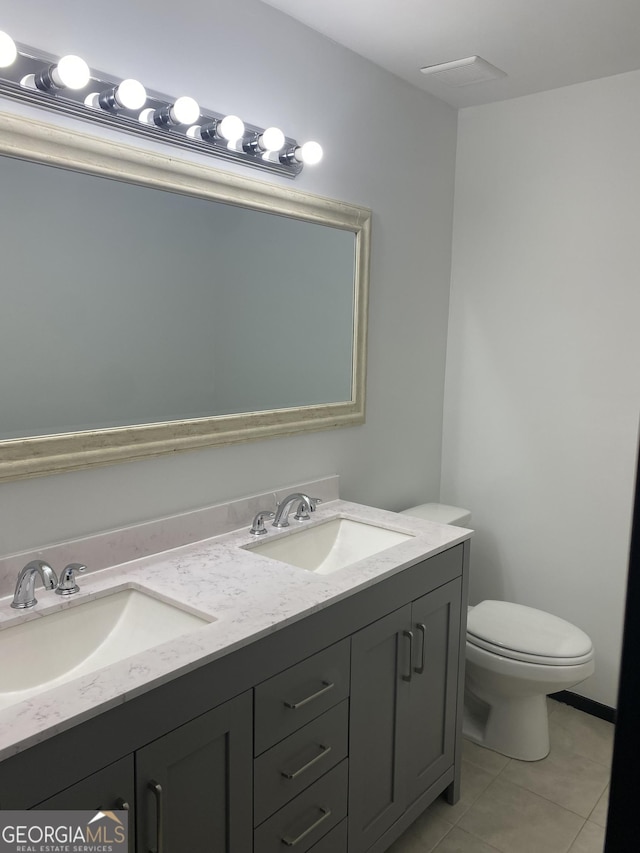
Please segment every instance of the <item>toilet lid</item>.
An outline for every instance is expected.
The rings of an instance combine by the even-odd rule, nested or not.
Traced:
[[[468,615],[467,638],[472,644],[504,656],[522,660],[563,664],[579,664],[591,658],[594,649],[587,634],[567,621],[542,611],[509,602],[487,600],[470,609]]]

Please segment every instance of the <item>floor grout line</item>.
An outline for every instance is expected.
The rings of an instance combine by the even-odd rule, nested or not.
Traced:
[[[607,784],[598,795],[595,803],[587,817],[566,806],[559,803],[547,796],[527,787],[527,786],[507,779],[507,784],[513,785],[534,795],[568,812],[577,816],[585,821],[587,821],[595,809],[602,795],[606,789]]]
[[[446,838],[450,835],[451,831],[457,828],[459,831],[465,833],[496,853],[504,853],[474,833],[466,829],[464,829],[454,824],[447,832],[445,836],[437,843],[436,847],[432,848],[432,853],[438,853],[438,848]]]
[[[521,765],[545,762],[525,762],[506,757],[471,741],[472,748],[462,754],[470,779],[468,792],[462,798],[464,805],[453,822],[439,807],[434,813],[435,824],[430,838],[424,837],[421,846],[399,847],[397,853],[416,853],[429,850],[438,853],[452,849],[471,852],[480,848],[490,853],[514,853],[508,847],[520,850],[528,849],[535,838],[536,853],[546,853],[538,839],[548,837],[551,848],[558,853],[576,853],[587,849],[601,852],[598,840],[607,829],[592,818],[595,812],[606,815],[606,796],[610,785],[611,761],[605,760],[611,735],[616,727],[610,723],[610,732],[598,726],[586,726],[581,712],[559,707],[549,711],[549,719],[555,731],[555,745],[551,748],[552,761],[538,773]],[[494,785],[498,779],[498,786],[511,787],[512,791],[505,801],[507,814],[502,831],[500,816],[503,796]],[[556,800],[564,799],[583,810],[582,814]],[[520,810],[509,814],[511,797]],[[489,818],[491,831],[486,833],[482,821]],[[475,831],[466,828],[465,817],[475,815],[469,823]],[[432,848],[433,841],[444,828],[445,833]],[[591,752],[596,752],[600,760],[591,757]],[[549,809],[544,804],[555,806],[558,811]],[[487,838],[497,841],[501,846],[490,843]],[[549,820],[549,829],[540,822]],[[575,793],[571,786],[575,779]]]

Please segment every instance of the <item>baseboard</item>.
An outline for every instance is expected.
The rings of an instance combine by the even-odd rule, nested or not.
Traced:
[[[567,691],[560,691],[549,695],[550,698],[568,705],[603,720],[612,723],[616,723],[616,709],[580,695]]]

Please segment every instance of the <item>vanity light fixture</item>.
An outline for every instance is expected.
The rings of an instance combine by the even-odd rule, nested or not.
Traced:
[[[318,143],[310,142],[300,145],[277,127],[261,128],[244,122],[238,116],[221,114],[202,108],[192,97],[184,96],[174,99],[161,93],[147,90],[141,82],[132,78],[119,79],[90,68],[81,57],[71,54],[59,58],[16,42],[6,33],[0,30],[0,96],[134,134],[294,178],[302,171],[303,166],[315,164],[321,159],[322,150]]]

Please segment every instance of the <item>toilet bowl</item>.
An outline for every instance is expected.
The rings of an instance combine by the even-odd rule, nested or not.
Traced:
[[[463,733],[469,740],[513,758],[529,761],[543,759],[549,753],[549,733],[546,697],[549,693],[569,689],[594,673],[594,650],[590,638],[577,627],[566,621],[543,611],[510,602],[487,600],[468,608],[466,648],[465,702],[463,724]],[[470,520],[470,513],[463,509],[435,504],[425,504],[407,509],[403,513],[429,520],[466,527]]]
[[[542,611],[509,602],[486,600],[469,610],[467,628],[465,698],[463,733],[468,739],[513,758],[529,761],[542,759],[549,753],[549,735],[546,697],[549,693],[569,689],[594,673],[594,652],[590,638],[577,627],[564,620]]]

